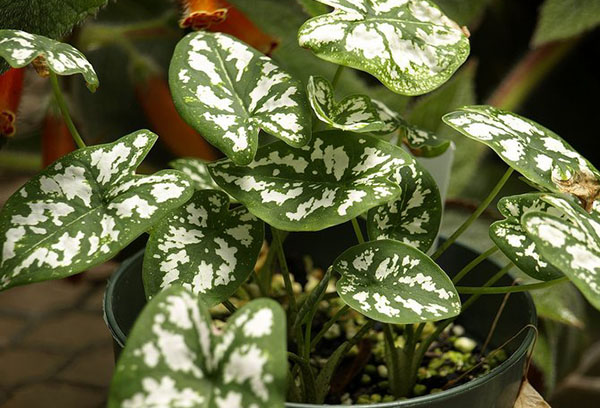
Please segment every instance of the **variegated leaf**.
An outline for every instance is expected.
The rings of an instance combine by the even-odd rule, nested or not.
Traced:
[[[29,181],[12,196],[0,212],[0,247],[2,251],[0,265],[0,290],[27,283],[60,278],[77,273],[111,258],[129,243],[151,227],[171,210],[186,202],[192,194],[191,183],[183,174],[175,170],[162,171],[149,176],[134,175],[135,170],[157,139],[156,135],[148,131],[139,131],[124,137],[113,143],[80,149],[60,159]]]
[[[146,295],[149,299],[165,288],[173,284],[180,284],[200,296],[207,305],[211,306],[227,299],[245,282],[255,266],[264,238],[264,224],[241,206],[230,210],[228,196],[224,192],[212,190],[205,190],[196,192],[190,201],[167,216],[153,228],[145,252],[143,270],[143,278]]]
[[[379,119],[386,124],[378,133],[383,134],[389,134],[401,128],[402,140],[409,148],[415,156],[424,157],[435,157],[440,155],[446,151],[451,143],[449,140],[437,137],[434,133],[420,128],[409,123],[398,114],[390,109],[380,101],[372,100],[378,111]]]
[[[310,76],[307,88],[309,100],[316,115],[320,120],[335,128],[347,131],[352,131],[357,133],[378,131],[383,129],[386,125],[379,117],[377,109],[373,104],[370,98],[365,95],[351,95],[344,98],[337,104],[334,99],[334,90],[329,81],[321,77]]]
[[[258,299],[247,304],[230,317],[221,334],[212,324],[207,308],[202,301],[184,288],[174,286],[157,295],[145,308],[137,320],[118,362],[109,393],[108,408],[136,407],[189,408],[233,408],[284,407],[287,372],[285,315],[280,305],[271,299]]]
[[[565,214],[566,218],[540,212],[528,212],[522,218],[522,225],[534,241],[543,257],[549,261],[568,277],[592,305],[600,310],[600,218],[595,214],[589,214],[579,207],[560,197],[544,196],[543,199]]]
[[[543,188],[553,192],[565,192],[576,195],[589,210],[600,193],[600,172],[587,160],[555,133],[532,121],[510,112],[487,106],[469,106],[443,116],[443,121],[468,137],[488,145],[510,166],[518,171],[530,181]]]
[[[209,162],[196,158],[181,158],[168,163],[171,167],[180,171],[187,175],[192,182],[193,187],[197,190],[222,190],[213,180],[209,173],[208,168]]]
[[[176,46],[169,70],[169,80],[174,102],[182,117],[211,143],[217,147],[236,163],[242,165],[251,163],[258,147],[258,136],[260,128],[295,147],[301,147],[311,139],[311,118],[310,111],[302,85],[283,70],[271,59],[229,35],[201,31],[188,34]]]
[[[4,58],[13,68],[19,68],[27,65],[40,56],[51,71],[59,75],[70,75],[81,73],[83,76],[89,89],[93,92],[98,87],[99,83],[96,73],[91,65],[80,51],[68,44],[59,42],[43,36],[30,34],[26,32],[18,30],[0,30],[0,57]]]
[[[406,244],[392,240],[378,240],[357,245],[347,250],[334,261],[333,269],[342,275],[336,286],[340,298],[349,306],[370,318],[382,322],[398,324],[409,324],[427,321],[435,321],[455,316],[460,313],[461,305],[459,297],[450,279],[443,270],[424,253]]]
[[[539,280],[551,280],[563,276],[560,271],[545,259],[541,255],[535,243],[521,225],[521,217],[528,212],[544,212],[558,216],[562,214],[549,204],[543,201],[541,193],[531,193],[515,196],[504,197],[498,203],[498,209],[507,219],[495,222],[489,228],[490,237],[496,245],[517,267],[530,276]]]
[[[336,8],[332,13],[315,17],[309,20],[300,28],[298,37],[300,45],[310,49],[322,59],[368,72],[376,77],[386,86],[394,92],[407,95],[417,95],[429,92],[444,83],[467,58],[469,51],[469,43],[467,37],[458,25],[447,17],[430,0],[318,0],[322,3]]]
[[[398,198],[382,205],[368,211],[367,224],[368,235],[371,240],[384,239],[392,239],[403,242],[425,252],[433,245],[440,227],[442,214],[442,204],[439,190],[434,179],[421,164],[411,158],[411,163],[396,170],[392,179],[400,185],[402,192]]]
[[[246,167],[236,166],[230,161],[215,162],[208,167],[214,179],[222,188],[241,202],[255,215],[276,228],[289,231],[317,231],[349,220],[373,207],[394,199],[400,192],[399,186],[389,179],[397,169],[412,162],[410,156],[400,148],[372,136],[360,135],[335,130],[315,134],[312,141],[301,149],[294,149],[282,142],[276,142],[260,148],[254,161]]]

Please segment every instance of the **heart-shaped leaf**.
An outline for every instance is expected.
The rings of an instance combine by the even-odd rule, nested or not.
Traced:
[[[189,291],[176,285],[157,295],[145,308],[137,320],[118,362],[111,386],[108,407],[173,407],[215,408],[252,407],[284,407],[287,371],[285,314],[280,305],[271,299],[258,299],[247,304],[229,318],[222,334],[217,334],[205,305]]]
[[[258,147],[258,134],[261,129],[295,147],[301,147],[311,139],[311,115],[302,85],[283,70],[272,60],[231,36],[221,33],[195,32],[187,35],[176,46],[169,70],[169,80],[174,102],[178,111],[187,122],[237,164],[243,165],[251,162]]]
[[[208,168],[216,183],[246,206],[255,215],[278,229],[290,231],[317,231],[349,220],[373,207],[394,199],[400,192],[399,186],[389,178],[400,167],[412,163],[410,156],[400,148],[372,136],[360,135],[335,130],[315,134],[313,140],[301,149],[294,149],[282,142],[276,142],[260,148],[254,161],[247,167],[236,166],[230,161],[214,162]]]
[[[375,76],[386,86],[394,92],[407,95],[417,95],[429,92],[444,83],[466,59],[469,53],[469,41],[458,25],[447,17],[430,0],[318,0],[322,3],[336,8],[332,13],[315,17],[309,20],[300,28],[298,36],[300,45],[310,49],[319,57],[328,61],[365,71]]]
[[[443,121],[468,137],[488,145],[509,165],[538,186],[553,192],[565,192],[576,195],[589,210],[600,193],[600,172],[588,161],[555,133],[532,121],[510,112],[487,106],[469,106],[443,116]]]
[[[264,224],[250,213],[243,205],[230,210],[228,196],[224,192],[212,190],[203,190],[195,193],[192,199],[166,217],[152,229],[146,248],[143,267],[143,278],[146,294],[149,299],[163,289],[175,283],[182,285],[196,294],[200,294],[204,302],[210,306],[228,299],[248,277],[256,263],[264,239]]]
[[[415,160],[411,158],[410,165],[398,168],[391,179],[400,185],[402,192],[398,198],[370,210],[367,219],[367,228],[370,240],[385,239],[392,239],[403,242],[425,252],[432,246],[437,236],[441,222],[442,212],[442,204],[439,190],[433,177]]]
[[[30,34],[26,32],[18,30],[0,30],[0,57],[4,58],[13,68],[20,68],[26,66],[38,57],[42,57],[50,70],[59,75],[70,75],[81,73],[83,76],[89,89],[93,92],[98,87],[99,83],[97,76],[93,68],[82,53],[70,45],[53,40],[43,36]]]
[[[498,209],[507,219],[495,222],[489,228],[490,237],[497,246],[517,267],[530,276],[539,280],[551,280],[563,276],[560,271],[545,259],[541,255],[535,243],[521,225],[521,217],[528,212],[545,212],[559,216],[560,212],[542,199],[543,194],[537,193],[530,193],[521,195],[505,197],[498,202]]]
[[[427,321],[435,321],[459,315],[461,307],[460,299],[450,279],[443,270],[424,253],[406,244],[392,240],[379,240],[357,245],[347,250],[334,261],[333,269],[342,275],[336,285],[338,294],[346,304],[368,317],[378,321],[397,324],[409,324]]]
[[[133,240],[151,227],[171,210],[186,202],[194,192],[189,181],[182,173],[175,170],[162,171],[150,176],[135,175],[135,170],[157,139],[156,134],[143,130],[126,136],[113,143],[80,149],[62,158],[30,180],[11,197],[0,212],[0,247],[2,251],[0,260],[0,289],[27,283],[60,278],[80,272],[111,258]]]
[[[436,136],[435,133],[423,129],[409,123],[397,113],[388,108],[385,104],[377,100],[372,100],[378,112],[379,119],[386,124],[377,134],[388,134],[393,132],[400,128],[402,133],[402,140],[410,149],[415,156],[426,157],[435,157],[440,155],[446,151],[450,145],[450,141]]]
[[[334,90],[329,81],[321,77],[310,76],[307,88],[309,100],[316,115],[320,120],[335,128],[347,131],[352,131],[357,133],[378,131],[383,129],[386,125],[379,117],[378,111],[368,96],[364,95],[351,95],[344,98],[337,104],[334,99]]]
[[[544,259],[546,259],[567,276],[582,293],[591,304],[600,310],[600,219],[594,214],[589,214],[579,207],[560,197],[545,196],[544,200],[559,208],[568,218],[562,218],[548,213],[536,212],[526,213],[522,218],[522,225],[536,244]]]

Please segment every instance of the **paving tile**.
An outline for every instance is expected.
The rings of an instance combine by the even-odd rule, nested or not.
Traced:
[[[59,374],[57,378],[66,380],[83,382],[99,386],[107,386],[110,382],[114,368],[114,356],[112,348],[112,344],[109,343],[104,346],[87,353],[74,361]]]
[[[70,312],[62,316],[44,321],[36,328],[29,333],[24,339],[23,343],[34,346],[40,344],[56,347],[64,347],[67,349],[77,349],[89,343],[105,340],[107,344],[111,342],[111,335],[102,318],[101,313],[94,314],[90,313]]]
[[[89,284],[74,284],[63,281],[47,281],[23,286],[15,287],[0,293],[0,310],[10,310],[23,313],[38,314],[63,307],[66,307],[72,304],[89,288]]]
[[[11,386],[24,381],[29,378],[41,376],[47,374],[63,360],[65,356],[44,353],[39,351],[25,350],[6,350],[0,353],[0,385],[4,388]]]
[[[11,339],[24,327],[25,323],[23,319],[11,317],[0,317],[0,349],[8,345]]]
[[[99,407],[105,398],[102,391],[84,389],[79,387],[63,384],[38,384],[21,389],[12,396],[6,403],[2,405],[2,408],[95,408]]]

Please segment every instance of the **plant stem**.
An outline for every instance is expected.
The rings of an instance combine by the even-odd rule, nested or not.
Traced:
[[[469,287],[457,286],[456,288],[459,293],[466,294],[500,294],[521,292],[540,289],[556,285],[568,281],[568,277],[565,276],[554,280],[532,284],[512,286],[494,287]]]
[[[350,309],[348,305],[345,305],[339,309],[330,319],[330,320],[326,322],[311,342],[311,349],[316,347],[316,346],[329,329],[333,326],[333,324],[337,322],[341,316],[348,312],[349,308]]]
[[[360,226],[357,220],[357,218],[353,218],[351,221],[358,243],[361,244],[365,242],[365,240],[361,230]]]
[[[338,65],[337,69],[334,75],[332,82],[332,86],[335,91],[335,89],[338,83],[342,73],[344,69],[344,66],[340,65]]]
[[[510,262],[502,268],[482,285],[482,287],[489,287],[495,283],[507,273],[511,270],[514,265],[512,262]],[[461,313],[470,307],[482,294],[476,294],[468,298],[467,301],[462,305],[461,309]]]
[[[221,303],[228,309],[229,312],[233,314],[234,313],[238,310],[237,309],[229,300],[225,300]]]
[[[273,227],[271,227],[273,238],[273,243],[275,244],[279,262],[281,268],[284,281],[284,285],[288,296],[288,300],[290,304],[291,316],[292,318],[290,319],[292,322],[297,312],[297,306],[289,271],[283,248],[282,242],[279,231]]]
[[[440,246],[432,256],[432,259],[436,259],[449,247],[453,244],[456,240],[485,210],[500,191],[510,177],[514,170],[509,167],[505,173],[488,195],[466,221]]]
[[[469,272],[492,254],[498,250],[499,247],[493,246],[470,262],[461,270],[456,274],[452,280],[453,283],[455,284],[467,275]]]
[[[396,347],[392,329],[392,325],[388,323],[383,325],[384,337],[385,341],[390,351],[390,366],[391,371],[390,376],[390,387],[394,397],[398,398],[402,396],[401,383],[400,358],[397,347]]]
[[[50,71],[50,80],[52,87],[53,93],[62,115],[67,127],[69,130],[75,142],[79,148],[83,148],[87,146],[86,145],[81,137],[74,124],[71,118],[66,102],[62,93],[59,85],[57,76],[54,72]]]

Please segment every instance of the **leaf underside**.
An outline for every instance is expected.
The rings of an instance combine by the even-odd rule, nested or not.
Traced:
[[[377,0],[373,1],[359,0],[319,0],[323,4],[330,5],[336,9],[331,13],[315,17],[307,21],[299,30],[298,37],[300,45],[310,49],[319,57],[328,61],[365,71],[375,76],[387,87],[394,92],[407,95],[417,95],[429,92],[447,81],[450,77],[467,58],[469,51],[469,41],[458,25],[447,17],[429,0]]]
[[[80,149],[60,159],[29,181],[10,198],[0,212],[0,289],[28,283],[65,277],[85,270],[90,267],[110,259],[130,242],[148,229],[170,211],[189,199],[193,191],[187,177],[175,170],[161,171],[149,176],[135,175],[135,170],[157,139],[156,134],[143,130],[126,136],[113,143]]]
[[[169,69],[169,82],[175,105],[183,118],[212,144],[218,148],[237,164],[244,165],[251,162],[258,147],[258,134],[261,129],[295,147],[301,147],[311,139],[311,118],[310,111],[302,85],[283,70],[271,59],[229,35],[202,31],[188,34],[177,44]]]
[[[202,301],[184,288],[174,286],[157,295],[146,307],[137,320],[118,362],[109,395],[108,407],[187,407],[210,408],[235,407],[279,407],[284,405],[287,367],[286,348],[285,315],[280,305],[271,299],[260,299],[252,301],[240,309],[229,318],[222,334],[215,334],[209,313]]]
[[[276,228],[289,231],[317,231],[349,220],[373,207],[394,199],[400,192],[399,186],[390,178],[397,169],[413,162],[412,158],[400,148],[372,136],[352,134],[336,130],[314,134],[312,142],[300,149],[294,149],[282,142],[276,142],[260,148],[254,161],[246,167],[236,166],[230,161],[215,162],[209,166],[210,173],[217,184],[242,203],[255,215]]]
[[[224,192],[212,190],[196,191],[190,201],[166,217],[153,228],[146,246],[143,268],[143,278],[146,295],[150,298],[172,284],[182,285],[197,295],[209,306],[222,302],[231,296],[248,277],[254,267],[262,245],[264,233],[263,223],[252,215],[243,205],[230,210],[228,196]]]
[[[357,245],[347,250],[334,261],[333,269],[342,275],[336,285],[339,296],[349,306],[370,318],[378,321],[397,324],[409,324],[427,321],[435,321],[459,315],[461,305],[458,295],[449,277],[425,254],[409,245],[393,240],[379,240]]]
[[[71,75],[79,73],[82,74],[90,91],[95,91],[99,84],[97,76],[93,68],[82,53],[75,48],[68,44],[62,43],[43,36],[30,34],[26,32],[18,30],[0,30],[0,57],[4,58],[12,68],[20,68],[29,64],[35,59],[40,56],[44,58],[47,65],[50,70],[58,75]]]

